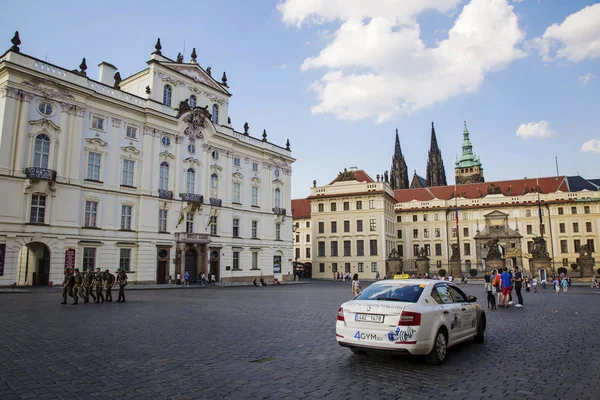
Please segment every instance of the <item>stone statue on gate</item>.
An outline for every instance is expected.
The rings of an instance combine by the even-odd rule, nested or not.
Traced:
[[[531,254],[532,252],[532,258],[544,258],[549,256],[547,249],[547,245],[546,240],[539,236],[534,238],[532,249]]]
[[[460,261],[459,248],[458,244],[454,243],[455,244],[451,244],[451,248],[452,252],[450,259],[450,261]]]
[[[420,260],[428,260],[427,249],[426,251],[425,247],[421,247],[419,250],[418,256],[417,259]]]
[[[586,244],[580,245],[578,253],[580,254],[580,259],[591,259],[592,257],[592,251],[591,253],[589,246]]]
[[[498,245],[499,240],[495,238],[488,240],[487,245],[488,249],[488,253],[486,257],[486,259],[499,259],[503,258],[499,250]]]

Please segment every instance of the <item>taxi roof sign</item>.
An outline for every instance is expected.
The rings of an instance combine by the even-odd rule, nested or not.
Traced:
[[[394,280],[405,279],[410,279],[410,275],[406,274],[395,274],[393,278]]]

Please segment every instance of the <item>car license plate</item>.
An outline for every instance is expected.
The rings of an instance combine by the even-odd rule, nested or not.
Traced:
[[[355,316],[355,320],[358,321],[362,322],[366,322],[383,323],[384,321],[384,317],[383,315],[373,314],[365,314],[357,313]]]

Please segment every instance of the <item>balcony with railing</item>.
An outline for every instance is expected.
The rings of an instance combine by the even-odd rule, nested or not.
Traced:
[[[285,216],[286,214],[286,210],[285,208],[275,207],[273,210],[274,214],[280,216]]]
[[[159,189],[158,192],[159,198],[166,199],[173,199],[173,192],[169,190]]]
[[[216,207],[221,207],[222,205],[222,200],[217,198],[212,198],[211,196],[210,201],[210,205]]]
[[[199,204],[203,204],[203,196],[198,194],[190,193],[180,193],[179,195],[183,201]]]
[[[35,167],[29,167],[25,169],[25,173],[27,178],[34,179],[45,180],[56,181],[56,171],[51,169]]]

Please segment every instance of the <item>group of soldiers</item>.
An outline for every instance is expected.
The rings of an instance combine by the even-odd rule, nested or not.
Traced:
[[[82,275],[77,267],[72,273],[71,268],[66,268],[62,288],[63,304],[67,304],[67,295],[73,298],[73,305],[78,304],[79,297],[83,298],[84,303],[90,303],[90,296],[94,303],[112,302],[112,295],[111,290],[115,284],[119,284],[119,293],[117,302],[126,302],[125,298],[124,289],[127,284],[127,276],[125,270],[118,269],[116,278],[107,268],[103,273],[99,267],[95,271],[85,271]],[[104,294],[105,290],[106,296]]]

